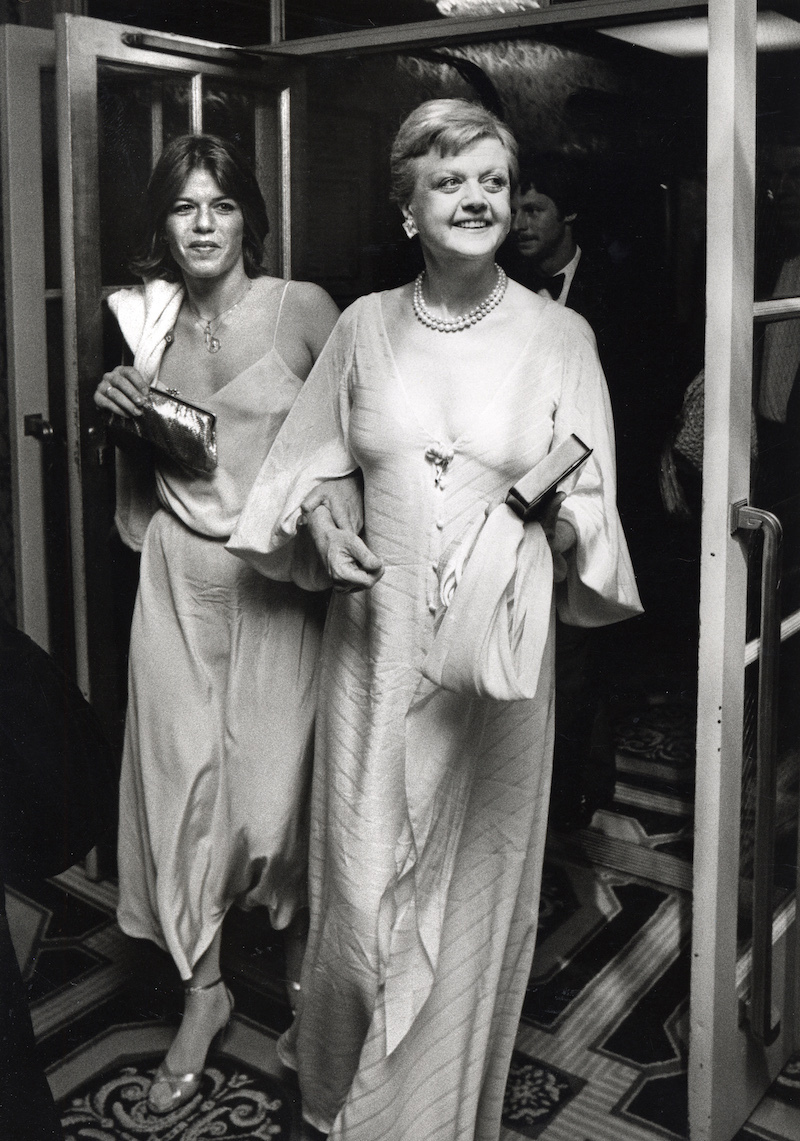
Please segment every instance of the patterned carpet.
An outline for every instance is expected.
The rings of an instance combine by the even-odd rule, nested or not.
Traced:
[[[596,813],[591,827],[575,835],[551,837],[544,874],[539,941],[511,1067],[504,1106],[502,1141],[650,1141],[687,1138],[687,1059],[693,731],[689,707],[661,706],[620,718],[617,732],[617,789],[612,809]],[[281,1138],[294,1141],[320,1136],[302,1125],[295,1077],[279,1065],[274,1043],[291,1018],[282,988],[282,948],[263,915],[231,912],[224,927],[223,964],[237,1003],[229,1034],[210,1057],[200,1090],[188,1105],[170,1115],[152,1115],[145,1106],[149,1079],[167,1047],[180,1014],[181,996],[170,961],[154,947],[125,938],[114,923],[115,884],[89,882],[78,868],[45,883],[10,885],[7,903],[15,945],[27,984],[39,1051],[58,1104],[67,1141],[191,1141]],[[800,1139],[800,1059],[788,1067],[736,1141]]]

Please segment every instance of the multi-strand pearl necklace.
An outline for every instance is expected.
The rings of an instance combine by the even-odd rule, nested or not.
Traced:
[[[503,299],[508,283],[507,275],[501,267],[495,263],[495,269],[497,273],[497,281],[492,291],[485,300],[467,313],[451,320],[436,317],[426,306],[423,295],[424,270],[416,277],[413,295],[413,307],[416,318],[425,326],[436,331],[449,333],[462,331],[474,325],[488,315]]]

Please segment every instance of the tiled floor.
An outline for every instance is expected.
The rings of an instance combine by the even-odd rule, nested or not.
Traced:
[[[675,706],[636,713],[620,725],[617,794],[612,810],[597,813],[591,829],[566,837],[552,836],[545,869],[539,941],[507,1088],[502,1141],[650,1141],[686,1138],[692,738],[690,710]],[[222,960],[237,1003],[231,1033],[211,1057],[199,1095],[181,1110],[155,1119],[146,1109],[147,1082],[168,1044],[180,1011],[180,996],[172,965],[158,950],[123,937],[114,922],[115,887],[111,882],[90,883],[78,868],[42,885],[15,885],[8,892],[9,918],[26,979],[40,1052],[61,1111],[66,1141],[202,1141],[206,1138],[305,1138],[294,1076],[280,1067],[274,1044],[290,1017],[282,989],[282,947],[261,915],[232,912],[226,921]],[[800,1061],[786,1071],[736,1141],[798,1141],[800,1135]]]

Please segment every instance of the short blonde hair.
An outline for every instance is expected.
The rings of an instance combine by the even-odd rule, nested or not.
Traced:
[[[508,127],[495,115],[480,105],[463,99],[450,98],[425,101],[408,115],[398,130],[390,152],[391,200],[402,206],[407,205],[414,192],[416,177],[413,160],[436,148],[442,157],[459,154],[484,138],[496,138],[507,152],[512,191],[516,186],[518,175],[517,143]]]

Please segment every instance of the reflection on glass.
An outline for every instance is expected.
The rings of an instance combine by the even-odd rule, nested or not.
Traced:
[[[800,680],[800,636],[794,636],[781,646],[778,716],[777,783],[775,801],[774,895],[773,906],[776,911],[794,894],[797,870],[798,763],[800,759],[800,709],[796,697]],[[756,749],[758,662],[747,668],[745,676],[745,705],[740,862],[740,882],[738,928],[740,953],[746,949],[752,934],[751,915],[753,883],[753,853],[757,794],[756,777]]]
[[[234,141],[244,152],[254,166],[256,161],[254,110],[255,96],[253,89],[226,79],[204,77],[202,106],[203,110],[203,131]]]
[[[793,126],[787,122],[781,135],[767,142],[761,155],[763,167],[760,173],[762,179],[758,241],[757,246],[759,260],[757,286],[762,297],[784,297],[800,295],[800,120]]]
[[[156,107],[160,99],[161,113],[161,148],[180,135],[187,133],[190,129],[191,113],[191,81],[185,77],[169,76],[160,76],[152,80],[153,103]]]
[[[800,111],[793,96],[800,74],[800,52],[770,53],[759,61],[758,92],[756,191],[756,300],[800,297]],[[791,314],[783,319],[757,323],[754,332],[754,400],[758,445],[753,502],[777,514],[784,528],[784,565],[782,607],[784,617],[800,606],[800,395],[800,316]]]
[[[190,129],[191,77],[157,74],[143,69],[100,64],[98,70],[99,172],[101,269],[103,285],[126,284],[134,280],[126,265],[134,252],[138,231],[138,217],[131,207],[131,202],[141,202],[154,160],[167,140]]]
[[[800,296],[800,113],[793,95],[800,77],[800,52],[789,51],[768,53],[759,58],[758,91],[756,193],[756,299],[761,299]]]
[[[757,456],[755,466],[754,505],[773,511],[781,521],[784,533],[782,610],[785,615],[800,607],[800,446],[800,386],[797,382],[800,371],[800,316],[757,325],[755,331],[755,419],[757,438]]]
[[[61,264],[57,136],[56,132],[55,73],[49,69],[41,72],[41,116],[43,215],[45,270],[45,289],[57,289],[61,287]]]

